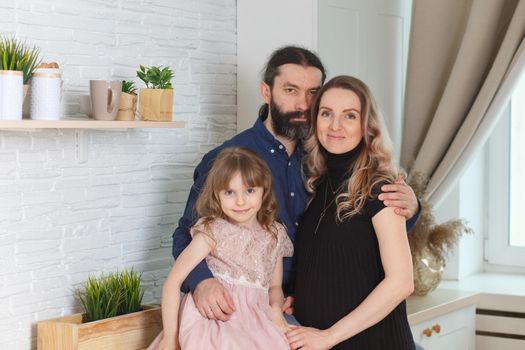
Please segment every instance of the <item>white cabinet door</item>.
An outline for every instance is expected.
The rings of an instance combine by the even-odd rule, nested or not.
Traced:
[[[415,341],[427,350],[474,350],[475,338],[475,306],[471,305],[442,316],[426,321],[422,322],[411,327],[412,333]]]

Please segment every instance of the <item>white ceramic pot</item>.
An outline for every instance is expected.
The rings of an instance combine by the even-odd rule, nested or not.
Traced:
[[[16,71],[0,70],[0,120],[22,120],[23,89],[23,73],[20,71]]]
[[[47,68],[45,71],[41,70],[37,70],[32,76],[31,81],[30,108],[30,113],[31,119],[40,120],[57,120],[61,118],[61,104],[62,76],[58,69],[51,71]]]

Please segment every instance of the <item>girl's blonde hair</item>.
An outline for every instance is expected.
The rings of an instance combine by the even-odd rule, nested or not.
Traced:
[[[216,157],[208,174],[202,190],[197,200],[195,208],[198,217],[202,217],[205,228],[214,218],[221,218],[228,220],[221,208],[219,193],[221,190],[228,189],[231,180],[235,174],[240,173],[244,184],[250,187],[262,187],[263,191],[262,203],[261,207],[256,216],[259,223],[262,227],[276,237],[277,232],[274,223],[277,217],[277,202],[273,192],[272,177],[270,170],[264,160],[254,152],[246,148],[240,147],[233,147],[222,150]]]
[[[361,126],[363,138],[361,150],[350,171],[352,175],[344,183],[342,192],[337,197],[337,219],[341,222],[361,212],[367,198],[373,198],[373,191],[375,186],[382,182],[393,182],[399,173],[394,165],[390,140],[383,121],[374,98],[366,84],[357,78],[346,76],[338,76],[333,78],[322,87],[318,93],[311,108],[310,122],[311,128],[309,135],[305,143],[305,149],[307,153],[306,162],[309,172],[307,183],[307,190],[313,194],[319,179],[327,172],[325,155],[321,151],[322,147],[317,136],[317,119],[322,97],[328,90],[336,88],[352,91],[358,96],[361,104]]]

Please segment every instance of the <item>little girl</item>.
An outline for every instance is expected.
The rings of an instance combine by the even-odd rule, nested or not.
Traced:
[[[283,293],[281,288],[283,256],[293,256],[293,246],[283,226],[276,222],[277,203],[272,190],[272,176],[265,162],[254,152],[244,148],[227,148],[220,153],[215,160],[196,204],[196,212],[200,218],[191,230],[192,241],[177,259],[164,284],[162,298],[162,316],[164,330],[147,349],[202,349],[290,349],[284,333],[288,327],[282,313]],[[213,274],[230,292],[236,309],[228,321],[217,321],[203,318],[194,304],[191,294],[184,295],[181,306],[179,292],[182,283],[195,266],[204,258]]]

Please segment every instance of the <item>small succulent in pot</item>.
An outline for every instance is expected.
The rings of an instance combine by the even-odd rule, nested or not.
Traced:
[[[136,87],[134,82],[133,81],[129,81],[123,80],[122,83],[122,92],[136,95],[137,88]]]
[[[133,121],[135,118],[135,109],[137,98],[137,89],[133,81],[122,80],[122,92],[118,114],[116,119],[120,121]]]
[[[168,67],[155,66],[147,67],[140,65],[136,75],[146,84],[146,88],[140,88],[139,105],[139,112],[141,120],[158,121],[171,121],[173,112],[173,90],[171,80],[174,76],[173,71]]]

